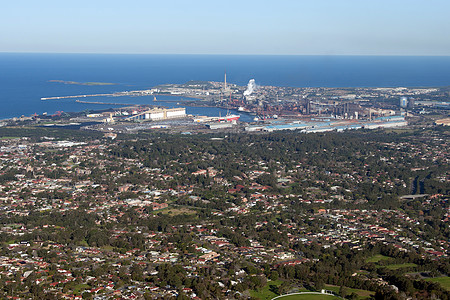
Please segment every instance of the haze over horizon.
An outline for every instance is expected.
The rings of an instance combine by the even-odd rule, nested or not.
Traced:
[[[387,55],[450,56],[450,39],[446,38],[450,29],[447,13],[450,9],[450,2],[445,0],[422,1],[418,0],[373,1],[345,0],[338,1],[332,0],[303,1],[283,0],[277,2],[252,0],[241,2],[234,0],[218,2],[199,0],[190,2],[175,0],[158,3],[140,0],[130,2],[101,0],[95,1],[60,2],[51,0],[36,1],[4,2],[0,20],[0,52],[92,53],[131,54],[215,54],[238,55],[246,54],[267,55]]]

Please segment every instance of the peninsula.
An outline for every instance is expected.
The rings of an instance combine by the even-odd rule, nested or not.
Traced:
[[[59,83],[77,85],[95,86],[112,85],[117,85],[116,83],[100,82],[79,82],[73,81],[55,80],[50,80],[47,82],[55,83]]]

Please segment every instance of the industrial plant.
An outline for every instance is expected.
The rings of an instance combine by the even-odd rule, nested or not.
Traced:
[[[134,121],[155,121],[166,120],[171,119],[182,118],[186,117],[186,109],[184,108],[162,109],[157,108],[159,109],[149,109],[130,116],[126,118],[125,119],[125,120]]]

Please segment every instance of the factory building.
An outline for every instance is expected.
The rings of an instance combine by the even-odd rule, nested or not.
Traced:
[[[228,122],[224,122],[226,123],[210,123],[205,125],[210,129],[213,130],[219,129],[232,128],[232,123]]]
[[[129,117],[128,116],[127,120],[142,121],[155,121],[171,119],[180,118],[186,117],[186,109],[184,108],[175,108],[171,109],[151,109]]]
[[[298,130],[302,132],[309,133],[324,132],[337,130],[335,131],[340,132],[346,130],[352,130],[364,128],[366,129],[387,128],[403,126],[409,125],[403,116],[390,116],[386,117],[380,117],[371,121],[357,120],[346,121],[337,119],[327,119],[323,118],[321,119],[317,118],[309,120],[304,120],[300,122],[292,122],[282,123],[278,122],[267,125],[247,126],[244,130],[248,132],[264,131],[270,132],[284,130]]]

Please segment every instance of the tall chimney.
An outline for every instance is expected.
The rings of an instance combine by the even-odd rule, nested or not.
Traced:
[[[225,70],[224,83],[224,89],[226,92],[227,88],[226,73],[226,72]]]

